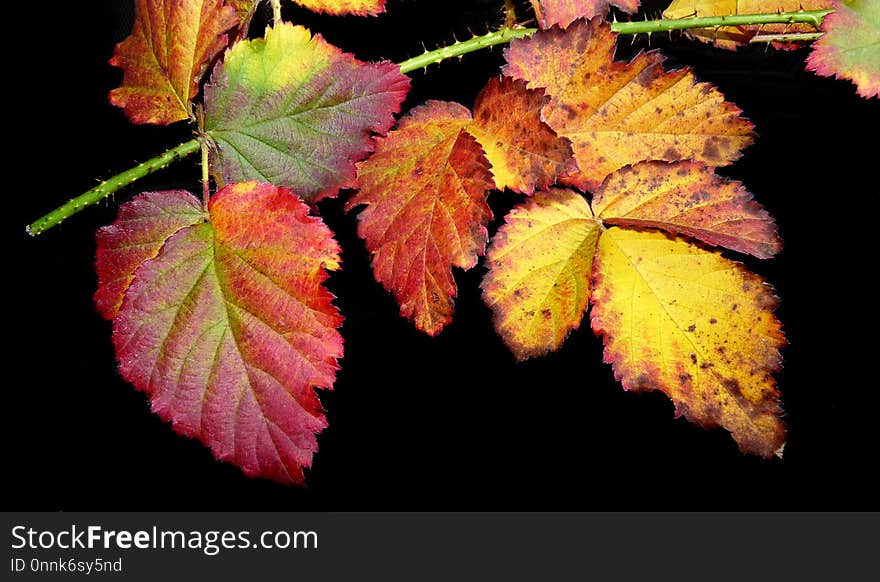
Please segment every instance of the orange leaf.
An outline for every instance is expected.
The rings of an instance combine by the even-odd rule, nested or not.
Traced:
[[[504,72],[515,78],[526,80],[530,88],[544,88],[551,99],[544,109],[543,118],[559,135],[570,138],[580,171],[560,180],[582,189],[595,188],[612,172],[624,166],[646,160],[675,161],[689,159],[701,160],[711,165],[725,165],[738,158],[742,149],[752,142],[752,124],[740,117],[740,109],[726,101],[716,89],[705,83],[696,83],[689,69],[665,72],[662,66],[663,58],[657,52],[641,53],[628,63],[613,61],[616,36],[605,23],[577,21],[564,31],[557,29],[540,31],[530,38],[516,40],[504,51],[508,62]]]
[[[832,8],[832,0],[673,0],[669,7],[663,13],[663,17],[671,19],[786,12]],[[686,34],[704,42],[710,42],[721,48],[732,50],[747,43],[758,35],[812,32],[816,30],[811,24],[773,24],[738,26],[728,26],[704,29],[687,29]],[[778,48],[798,48],[795,43],[772,43]]]
[[[495,237],[487,257],[488,272],[482,283],[484,301],[493,310],[496,329],[517,358],[521,360],[557,349],[571,331],[579,326],[590,296],[590,274],[601,224],[595,220],[588,204],[581,195],[569,190],[554,189],[548,192],[539,193],[511,211]]]
[[[376,15],[385,12],[385,6],[386,0],[292,0],[296,3],[310,10],[335,15],[343,15],[348,14],[361,16]]]
[[[372,263],[376,279],[392,292],[400,305],[401,315],[412,319],[420,330],[435,336],[451,319],[456,288],[451,267],[472,268],[483,251],[487,238],[486,223],[492,218],[486,195],[492,187],[492,177],[480,146],[464,129],[471,120],[469,110],[455,103],[431,101],[411,111],[401,119],[399,127],[384,138],[378,138],[375,152],[369,159],[358,164],[358,193],[347,203],[347,210],[361,203],[368,205],[360,214],[358,231],[372,255]]]
[[[613,173],[594,194],[592,208],[605,224],[638,227],[653,227],[699,239],[704,242],[765,258],[775,255],[781,248],[773,219],[752,197],[739,182],[724,179],[714,174],[711,168],[697,162],[680,162],[672,164],[661,162],[644,162]]]
[[[742,451],[767,457],[781,454],[786,435],[772,373],[782,365],[779,350],[786,342],[773,312],[778,301],[771,287],[736,263],[716,253],[656,231],[636,231],[612,227],[600,237],[594,269],[591,323],[594,331],[605,339],[605,361],[613,365],[615,375],[627,390],[661,390],[672,399],[679,414],[704,427],[722,426],[731,432]]]
[[[506,78],[495,78],[490,80],[477,98],[474,107],[474,120],[467,127],[467,131],[476,138],[482,147],[491,166],[496,188],[500,189],[509,188],[519,193],[531,194],[536,188],[542,190],[553,184],[559,174],[577,169],[569,140],[558,136],[541,118],[541,110],[546,101],[543,91],[527,89],[524,82]]]
[[[531,0],[539,26],[544,29],[556,25],[565,28],[578,18],[586,18],[601,17],[607,14],[611,7],[614,6],[628,13],[634,13],[638,8],[641,0]]]
[[[239,23],[236,11],[222,0],[196,0],[185,2],[166,2],[162,0],[136,0],[136,17],[131,35],[117,46],[109,64],[122,68],[124,72],[123,85],[111,91],[109,98],[112,104],[123,108],[131,122],[166,125],[190,117],[190,102],[199,91],[199,82],[211,60],[226,46],[227,38],[225,33]]]

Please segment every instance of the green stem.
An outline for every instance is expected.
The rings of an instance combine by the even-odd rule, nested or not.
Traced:
[[[56,225],[72,215],[108,196],[128,184],[199,150],[201,146],[198,139],[193,139],[135,167],[117,175],[37,220],[27,227],[27,232],[35,236]],[[611,24],[611,29],[620,34],[630,34],[653,33],[696,28],[711,28],[725,26],[739,26],[769,24],[788,24],[807,23],[818,28],[824,18],[831,10],[806,11],[693,18],[670,19],[636,22],[616,22]],[[532,35],[538,29],[504,26],[498,30],[425,53],[399,63],[401,73],[408,73],[451,58]],[[276,21],[280,21],[280,0],[272,0],[273,14]],[[801,33],[796,40],[812,40],[817,33]],[[771,35],[762,35],[765,40],[788,40],[788,38],[770,38]],[[208,166],[203,160],[203,173]]]
[[[811,42],[817,40],[823,36],[823,32],[806,32],[802,33],[790,33],[768,34],[760,34],[750,39],[749,43],[776,42],[780,42],[791,43],[798,42],[802,43],[807,42]]]
[[[818,28],[824,17],[832,10],[814,10],[808,11],[687,18],[611,23],[611,29],[620,34],[647,34],[687,29],[770,24],[810,24]],[[401,73],[407,73],[450,58],[457,57],[482,49],[532,35],[538,29],[532,28],[512,28],[505,26],[498,30],[428,52],[400,63]]]
[[[173,162],[199,151],[200,144],[198,139],[193,139],[180,145],[111,178],[38,219],[25,228],[29,235],[35,236],[57,225],[67,218],[89,206],[93,205],[111,194],[133,182],[169,165]]]
[[[281,11],[281,4],[280,0],[271,0],[271,5],[273,12],[273,25],[276,25],[282,22]]]
[[[632,22],[616,22],[611,25],[612,30],[621,34],[629,34],[652,33],[695,28],[712,28],[726,26],[742,26],[772,24],[810,24],[818,28],[822,22],[823,18],[833,10],[820,10],[774,13],[702,17],[698,18],[692,17],[676,19],[663,19],[650,21]]]
[[[207,211],[208,207],[208,203],[210,196],[209,156],[209,144],[206,137],[201,137],[200,141],[201,159],[202,191],[202,199],[204,210]]]
[[[534,33],[536,29],[530,28],[511,28],[503,27],[498,30],[444,47],[430,51],[399,63],[400,71],[405,74],[440,62],[447,59],[461,56],[484,48],[507,43],[514,39],[529,36]]]

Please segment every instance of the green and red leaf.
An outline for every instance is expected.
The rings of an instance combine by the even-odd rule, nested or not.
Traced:
[[[856,85],[858,94],[866,98],[880,96],[880,3],[875,0],[835,0],[834,7],[835,12],[825,17],[822,28],[826,33],[814,44],[814,48],[807,60],[807,68],[822,76],[833,76],[839,79],[848,79]]]
[[[613,6],[627,13],[632,13],[639,9],[640,0],[531,0],[539,26],[543,29],[549,28],[555,25],[565,28],[578,18],[589,19],[595,17],[604,17]]]
[[[569,140],[558,136],[541,118],[541,111],[547,100],[542,91],[527,89],[525,82],[505,77],[495,77],[490,80],[478,96],[474,106],[474,119],[467,127],[468,132],[475,137],[482,147],[491,166],[496,189],[508,188],[518,193],[531,194],[537,189],[544,190],[554,183],[559,175],[576,170],[576,165]]]
[[[482,149],[475,139],[464,130],[471,120],[470,111],[457,103],[430,101],[411,111],[401,119],[399,127],[377,142],[376,152],[367,160],[358,164],[358,193],[346,204],[349,210],[360,204],[368,205],[360,212],[358,230],[372,256],[372,265],[376,279],[392,292],[400,305],[401,315],[413,320],[417,328],[431,335],[438,334],[452,318],[454,297],[457,293],[452,267],[471,269],[483,253],[487,239],[486,225],[492,215],[487,202],[488,191],[492,188],[492,176]]]
[[[317,447],[316,436],[327,424],[314,388],[331,388],[342,352],[342,339],[337,329],[343,320],[324,285],[328,270],[339,268],[339,249],[331,233],[319,218],[309,216],[307,206],[286,189],[252,182],[226,186],[210,200],[207,220],[184,226],[168,236],[158,253],[137,265],[113,325],[113,340],[123,377],[150,396],[153,411],[172,424],[177,432],[203,441],[220,460],[233,462],[247,474],[289,483],[300,483]],[[117,229],[127,231],[130,241],[144,238],[133,231],[149,228],[156,209],[149,207],[140,221],[140,207],[128,206]],[[173,208],[183,205],[182,193],[155,193],[143,198],[160,205],[167,199]],[[105,229],[98,239],[111,237]]]
[[[711,245],[721,246],[762,258],[768,258],[778,253],[781,247],[774,220],[740,183],[717,176],[711,168],[697,162],[644,162],[620,170],[611,175],[594,194],[592,205],[594,212],[605,224],[644,228],[659,228],[669,232],[695,238]]]
[[[204,211],[199,201],[184,190],[140,193],[129,202],[120,206],[117,218],[113,223],[100,229],[97,236],[96,269],[98,276],[98,289],[94,297],[98,311],[105,319],[113,319],[121,306],[125,293],[132,281],[136,270],[141,264],[157,255],[169,237],[181,229],[204,220]]]
[[[185,2],[165,0],[136,0],[135,21],[131,35],[117,46],[110,63],[124,70],[123,84],[110,92],[110,102],[122,108],[132,122],[165,125],[191,117],[191,102],[199,90],[199,83],[210,63],[227,45],[227,32],[240,23],[235,11],[222,0],[194,0]]]
[[[752,125],[740,116],[741,112],[708,83],[697,83],[689,69],[664,72],[662,56],[658,52],[640,53],[629,63],[613,61],[616,37],[609,25],[595,21],[577,21],[564,31],[557,28],[538,32],[530,38],[514,40],[506,50],[505,74],[527,81],[530,88],[544,88],[550,100],[543,108],[543,118],[558,134],[571,140],[579,171],[559,180],[582,189],[596,188],[612,172],[627,165],[647,160],[675,161],[693,159],[715,166],[726,165],[737,159],[753,139]]]
[[[265,38],[236,43],[213,72],[210,83],[205,87],[207,133],[217,146],[212,157],[212,172],[220,184],[249,180],[259,180],[290,188],[309,203],[336,195],[341,188],[354,186],[355,163],[373,151],[375,134],[384,134],[391,126],[409,87],[409,81],[393,63],[363,63],[299,26],[282,23],[267,29]]]

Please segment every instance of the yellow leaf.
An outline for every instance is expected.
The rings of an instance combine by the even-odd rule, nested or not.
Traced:
[[[594,218],[589,206],[582,196],[570,190],[555,189],[536,195],[509,213],[505,224],[499,230],[487,255],[488,272],[482,283],[484,301],[493,310],[495,328],[519,360],[546,353],[559,347],[570,331],[578,327],[588,303],[590,292],[590,276],[600,225]]]
[[[514,41],[505,52],[507,63],[505,74],[528,81],[528,88],[544,88],[551,99],[543,111],[544,119],[559,135],[570,139],[580,171],[561,177],[560,182],[583,189],[594,189],[614,170],[645,160],[677,161],[690,159],[704,162],[711,166],[723,166],[737,159],[752,140],[752,125],[740,116],[740,110],[709,84],[697,83],[689,70],[663,71],[663,59],[657,52],[641,53],[628,63],[613,61],[616,37],[606,23],[577,21],[565,30],[555,29],[540,31],[531,37]]]
[[[772,373],[782,365],[779,350],[786,342],[773,312],[778,301],[771,287],[737,263],[680,239],[657,232],[630,230],[612,227],[600,237],[596,258],[591,320],[593,330],[604,337],[606,362],[612,363],[615,375],[627,390],[661,390],[674,401],[676,412],[705,427],[722,426],[730,431],[742,450],[766,457],[780,455],[786,436]]]

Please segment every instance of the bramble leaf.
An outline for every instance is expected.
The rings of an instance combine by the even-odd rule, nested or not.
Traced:
[[[628,230],[613,226],[600,237],[594,268],[591,321],[593,330],[604,338],[606,362],[613,364],[615,375],[627,390],[661,390],[673,400],[677,413],[704,427],[722,426],[729,430],[742,451],[768,457],[781,454],[786,435],[772,373],[781,367],[780,349],[786,342],[773,311],[778,301],[771,287],[736,263],[689,243],[658,232]]]
[[[697,162],[644,162],[613,173],[594,194],[592,206],[597,216],[606,224],[641,228],[652,227],[695,238],[712,245],[721,246],[767,259],[779,252],[781,246],[772,217],[758,204],[739,182],[724,179],[714,174],[713,169]]]
[[[579,326],[590,297],[590,275],[600,227],[584,197],[570,190],[554,189],[539,193],[511,211],[493,241],[487,256],[488,271],[482,284],[484,302],[493,310],[495,328],[516,357],[521,360],[557,349],[571,330]]]
[[[227,44],[226,32],[238,24],[236,12],[222,0],[196,0],[185,2],[166,2],[162,0],[137,0],[135,6],[135,21],[131,35],[117,46],[109,64],[122,68],[124,72],[122,85],[110,92],[109,98],[112,104],[124,109],[127,116],[132,122],[166,125],[189,117],[191,101],[199,91],[199,83],[209,63]]]
[[[663,17],[671,19],[787,12],[794,12],[802,10],[818,10],[832,7],[832,0],[673,0],[669,7],[663,12]],[[703,29],[697,28],[687,30],[686,34],[704,42],[712,43],[721,48],[732,50],[757,38],[765,35],[815,32],[816,28],[810,24],[796,23],[734,26],[727,26]],[[771,44],[778,48],[798,48],[798,43],[783,43],[775,42]]]
[[[227,3],[235,9],[238,19],[238,35],[239,39],[246,37],[249,26],[257,7],[261,0],[227,0]]]
[[[113,325],[113,340],[123,377],[150,396],[153,411],[184,435],[197,438],[210,447],[217,458],[235,463],[249,476],[260,476],[287,483],[300,483],[317,447],[316,436],[327,424],[313,387],[332,388],[343,341],[337,329],[343,321],[323,283],[328,271],[339,268],[339,248],[322,220],[308,215],[308,207],[287,189],[251,182],[226,186],[209,200],[208,220],[184,226],[167,238],[158,253],[138,266]],[[148,227],[155,213],[150,207],[139,221],[141,207],[129,206],[116,226],[134,240],[141,238],[135,231]],[[148,194],[145,198],[158,204],[170,201],[172,210],[184,204],[181,192]],[[108,237],[106,229],[98,237]]]
[[[640,0],[531,0],[532,5],[540,28],[545,29],[555,25],[565,28],[575,20],[579,18],[589,19],[595,17],[602,17],[607,14],[612,6],[616,7],[625,12],[632,13],[639,9]]]
[[[334,15],[342,15],[347,14],[363,16],[372,15],[376,15],[385,12],[385,6],[386,0],[292,0],[293,2],[313,11],[326,13]]]
[[[336,195],[340,188],[353,186],[356,162],[373,151],[373,133],[384,134],[391,126],[409,87],[409,81],[393,63],[367,64],[329,44],[319,35],[313,36],[303,27],[282,23],[267,29],[265,38],[239,42],[228,51],[223,62],[216,67],[205,90],[207,132],[217,146],[212,158],[212,170],[219,184],[255,179],[290,188],[309,203]]]
[[[527,89],[525,82],[503,77],[495,77],[490,80],[478,96],[474,106],[474,119],[466,129],[481,145],[491,166],[496,189],[508,188],[519,193],[530,194],[536,189],[543,190],[553,184],[559,175],[577,169],[569,140],[558,136],[541,118],[541,110],[546,101],[543,91]]]
[[[129,202],[120,206],[117,218],[113,223],[100,229],[97,236],[96,269],[98,276],[98,288],[94,297],[97,309],[104,318],[113,319],[117,314],[126,292],[134,277],[134,272],[143,262],[156,256],[168,238],[181,229],[202,221],[204,217],[202,205],[190,193],[180,190],[140,193]]]
[[[590,22],[577,21],[564,31],[557,28],[538,32],[530,38],[514,40],[506,50],[505,74],[527,81],[530,88],[544,88],[551,99],[543,109],[543,118],[559,135],[570,139],[580,171],[561,178],[562,182],[583,189],[594,189],[612,172],[624,166],[646,160],[673,161],[695,159],[714,166],[725,165],[738,158],[742,149],[752,142],[752,125],[740,116],[741,112],[708,83],[696,83],[689,69],[667,72],[662,68],[663,58],[658,52],[640,53],[629,63],[613,61],[615,38],[608,25],[594,20]]]
[[[375,278],[392,292],[400,305],[401,315],[413,320],[417,328],[431,335],[438,334],[451,319],[456,288],[451,267],[472,268],[484,250],[487,238],[486,225],[492,215],[487,202],[488,190],[492,189],[492,176],[480,145],[464,129],[471,120],[470,111],[455,103],[431,101],[405,114],[396,130],[377,140],[376,152],[368,159],[358,164],[358,193],[346,204],[349,210],[360,204],[368,205],[359,215],[358,234],[364,239],[371,254]]]
[[[858,94],[865,98],[880,96],[880,2],[868,0],[835,0],[834,5],[835,12],[825,17],[822,27],[826,34],[815,43],[812,53],[807,58],[807,68],[821,75],[851,80],[856,86]]]

